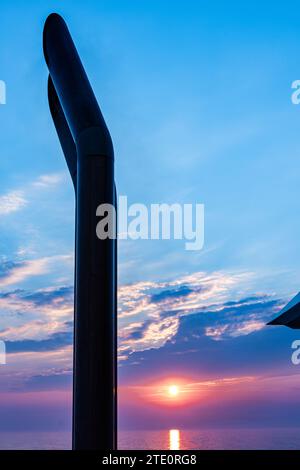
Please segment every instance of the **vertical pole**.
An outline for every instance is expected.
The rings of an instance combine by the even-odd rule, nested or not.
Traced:
[[[101,204],[108,204],[115,205],[114,170],[113,159],[106,156],[96,155],[87,155],[79,150],[78,154],[76,228],[76,279],[75,294],[74,383],[74,422],[73,445],[74,449],[85,449],[104,450],[116,448],[116,370],[115,343],[116,281],[115,277],[116,247],[116,241],[108,238],[104,240],[98,239],[96,233],[96,209]]]
[[[43,38],[44,53],[50,76],[48,91],[50,109],[74,185],[76,198],[75,275],[74,355],[73,416],[73,450],[114,450],[117,445],[117,382],[116,378],[117,358],[117,318],[116,314],[117,302],[117,240],[111,238],[99,239],[96,233],[97,219],[96,212],[99,205],[110,204],[116,208],[116,193],[114,181],[114,158],[111,138],[82,64],[64,20],[58,14],[51,14],[46,20]]]

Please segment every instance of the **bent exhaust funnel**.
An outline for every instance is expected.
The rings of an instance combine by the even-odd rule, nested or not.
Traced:
[[[48,93],[50,110],[72,179],[76,196],[75,279],[74,354],[73,417],[73,449],[106,450],[116,449],[116,255],[116,240],[108,238],[99,240],[96,234],[96,208],[102,204],[110,204],[116,207],[116,197],[114,179],[114,162],[113,147],[110,135],[88,79],[64,20],[58,14],[52,14],[46,19],[43,36],[43,44],[45,59],[49,70]]]

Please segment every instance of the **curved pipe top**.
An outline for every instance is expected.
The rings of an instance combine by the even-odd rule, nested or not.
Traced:
[[[53,84],[51,77],[49,75],[48,80],[48,98],[49,106],[52,117],[59,139],[67,164],[72,180],[74,186],[75,192],[77,187],[77,155],[76,146],[69,127]]]
[[[98,141],[93,145],[89,145],[90,148],[96,147],[98,153],[113,158],[113,149],[110,135],[96,99],[72,39],[66,24],[61,16],[55,13],[51,13],[46,20],[43,33],[43,47],[45,59],[47,64],[52,82],[60,105],[65,117],[65,122],[69,126],[70,132],[76,145],[79,143],[81,135],[87,130],[94,128],[98,128],[96,133],[89,131],[89,139],[93,136]],[[50,100],[57,100],[51,90]]]

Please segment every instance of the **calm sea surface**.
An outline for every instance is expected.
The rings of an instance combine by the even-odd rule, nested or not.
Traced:
[[[119,434],[119,449],[128,449],[163,450],[170,449],[174,450],[201,449],[300,449],[300,428],[228,429],[226,429],[184,430],[177,430],[179,429],[156,431],[121,431]],[[0,449],[70,449],[71,445],[71,437],[69,432],[28,432],[24,433],[16,432],[0,432]]]

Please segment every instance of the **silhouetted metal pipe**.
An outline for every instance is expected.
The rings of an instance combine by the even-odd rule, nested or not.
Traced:
[[[52,117],[60,142],[67,164],[73,183],[75,191],[76,193],[77,185],[77,157],[76,146],[69,128],[68,124],[61,106],[52,81],[51,77],[49,75],[48,80],[48,98],[49,106]]]
[[[51,113],[74,185],[76,196],[75,300],[74,344],[73,449],[82,449],[107,450],[116,448],[116,268],[116,240],[111,239],[99,240],[96,235],[96,209],[101,204],[113,204],[116,208],[116,192],[114,182],[114,159],[112,141],[99,107],[65,22],[58,14],[51,14],[45,22],[43,41],[44,52],[50,75],[48,83],[48,94]]]

